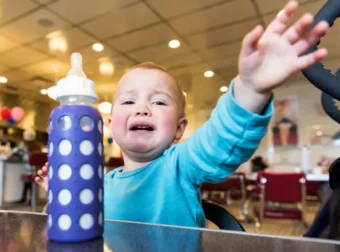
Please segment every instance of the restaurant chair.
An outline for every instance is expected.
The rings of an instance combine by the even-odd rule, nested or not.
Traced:
[[[201,189],[202,192],[209,193],[214,191],[215,192],[223,192],[224,194],[224,198],[220,199],[212,198],[209,199],[212,201],[219,204],[225,204],[229,205],[230,203],[231,194],[237,192],[240,197],[240,212],[243,218],[245,218],[248,214],[246,207],[245,209],[246,197],[246,178],[244,173],[238,172],[236,172],[231,175],[224,181],[219,183],[206,183],[202,184]]]
[[[260,223],[266,218],[291,219],[300,220],[305,226],[306,186],[305,173],[284,173],[262,172],[258,173],[257,188],[257,193],[260,200],[259,205],[254,207],[254,214],[257,228],[260,229]],[[292,204],[296,207],[284,207],[280,204]]]
[[[226,209],[219,205],[211,201],[206,200],[202,200],[202,204],[203,210],[207,220],[208,220],[215,224],[218,228],[225,230],[229,230],[240,231],[245,232],[245,229],[243,227],[233,215],[229,213]]]

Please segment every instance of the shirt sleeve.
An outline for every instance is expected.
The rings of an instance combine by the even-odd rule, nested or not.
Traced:
[[[174,146],[169,151],[171,161],[168,163],[174,162],[170,167],[176,167],[176,171],[172,171],[182,185],[185,185],[188,181],[197,186],[204,182],[219,182],[224,180],[239,167],[239,165],[247,161],[258,147],[264,135],[266,134],[268,125],[273,111],[273,100],[270,101],[261,114],[253,113],[241,107],[236,101],[233,96],[233,89],[234,83],[232,82],[229,91],[220,97],[216,106],[211,115],[210,119],[192,135],[189,139]]]

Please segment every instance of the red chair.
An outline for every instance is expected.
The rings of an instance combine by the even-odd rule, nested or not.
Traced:
[[[254,208],[254,214],[257,220],[257,225],[258,227],[264,218],[294,219],[301,220],[305,225],[304,218],[306,195],[306,181],[304,173],[282,173],[260,172],[258,174],[257,193],[260,199],[260,206]],[[269,201],[271,203],[281,203],[300,204],[300,207],[290,208],[279,206],[268,206]]]
[[[33,182],[32,180],[31,205],[32,211],[35,211],[36,207],[36,185],[34,181],[34,178],[38,170],[42,168],[48,160],[47,153],[41,152],[31,152],[29,156],[29,160],[28,162],[32,169],[32,176]]]
[[[211,192],[216,191],[225,193],[225,198],[215,199],[216,198],[209,199],[217,203],[221,204],[225,204],[225,203],[229,204],[230,196],[231,193],[235,191],[239,193],[241,197],[240,206],[240,211],[243,216],[247,215],[247,212],[245,208],[246,196],[246,178],[244,173],[236,172],[228,177],[225,181],[218,183],[214,184],[210,183],[206,183],[202,184],[201,189],[202,192]]]

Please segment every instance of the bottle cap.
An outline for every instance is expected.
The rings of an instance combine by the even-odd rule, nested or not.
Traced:
[[[59,102],[61,97],[70,96],[85,96],[93,98],[93,102],[97,101],[97,96],[95,90],[95,85],[93,81],[89,80],[83,70],[82,65],[82,56],[78,53],[73,53],[71,56],[71,68],[66,77],[58,81],[56,91],[56,98]]]

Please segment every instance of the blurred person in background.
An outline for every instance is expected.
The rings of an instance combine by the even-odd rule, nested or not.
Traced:
[[[5,129],[4,128],[0,128],[0,156],[4,156],[6,158],[10,155],[11,151],[11,149],[15,147],[16,145],[16,143],[12,141],[7,139],[7,133]]]
[[[28,162],[29,162],[29,154],[32,152],[40,151],[41,147],[34,141],[35,137],[28,136],[26,130],[23,134],[23,141],[16,146],[16,147],[12,149],[10,157],[11,160],[15,160],[19,162],[23,162],[24,168],[23,174],[22,174],[21,178],[24,184],[23,194],[21,200],[17,203],[26,203],[28,198],[31,199],[27,201],[29,205],[31,201],[32,185],[34,181],[34,175],[32,169],[32,168]],[[29,192],[30,198],[28,195]]]
[[[251,161],[252,172],[257,172],[264,171],[267,167],[268,169],[268,166],[261,156],[258,156],[254,157]]]

